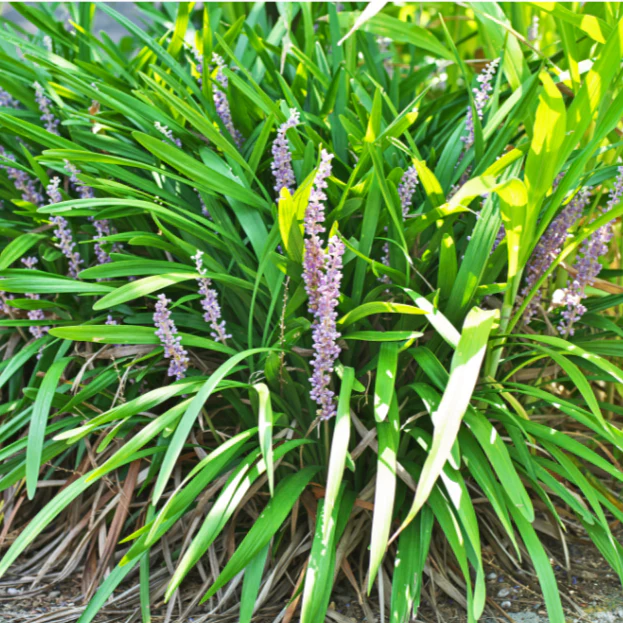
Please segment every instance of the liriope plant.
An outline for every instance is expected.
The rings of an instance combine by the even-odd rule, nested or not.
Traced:
[[[260,610],[280,621],[323,621],[336,583],[346,581],[369,614],[372,599],[391,623],[407,623],[424,598],[427,575],[464,607],[468,622],[481,618],[487,602],[485,569],[492,551],[505,573],[534,572],[553,623],[565,621],[550,550],[541,535],[587,535],[622,579],[623,559],[610,522],[621,519],[621,348],[619,243],[623,175],[620,165],[622,24],[619,5],[497,5],[318,3],[140,5],[147,25],[137,25],[108,5],[15,5],[37,33],[7,21],[0,31],[0,196],[2,200],[0,416],[3,576],[54,585],[80,570],[85,606],[78,621],[88,623],[107,605],[131,604],[147,622],[156,606],[182,604],[181,619],[207,601],[206,612],[235,614],[244,623]],[[98,11],[115,20],[128,34],[118,43],[93,28]]]

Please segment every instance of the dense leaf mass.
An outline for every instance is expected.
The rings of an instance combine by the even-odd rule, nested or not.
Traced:
[[[370,618],[381,607],[389,623],[406,623],[446,592],[473,622],[494,602],[485,580],[492,566],[542,594],[552,623],[564,623],[561,593],[569,576],[566,539],[590,539],[623,580],[623,556],[612,527],[621,520],[622,384],[621,272],[623,11],[616,3],[291,3],[140,3],[134,9],[142,18],[133,22],[109,4],[17,4],[22,19],[0,25],[0,517],[0,571],[9,581],[53,585],[79,573],[83,595],[65,619],[89,623],[101,611],[113,621],[128,610],[146,622],[158,611],[181,620],[213,621],[208,612],[249,623],[255,610],[271,621],[320,623],[336,595],[350,591]],[[125,31],[118,41],[96,27],[102,15]]]

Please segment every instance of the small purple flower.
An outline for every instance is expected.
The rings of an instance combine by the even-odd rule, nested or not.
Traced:
[[[419,180],[416,168],[412,164],[403,175],[397,190],[400,198],[403,218],[407,218],[411,206],[416,187],[419,182]]]
[[[111,326],[115,326],[119,324],[118,323],[110,314],[107,316],[107,320],[105,321],[105,325]]]
[[[97,220],[93,217],[89,217],[95,227],[96,233],[94,237],[95,240],[99,240],[112,234],[112,233],[109,221],[106,219]],[[109,263],[111,260],[111,256],[103,248],[99,242],[96,242],[94,246],[95,254],[99,265]],[[113,246],[113,250],[115,250],[114,245]]]
[[[382,248],[383,254],[380,260],[382,264],[389,267],[390,265],[390,249],[389,242],[385,241]],[[386,273],[377,278],[380,283],[387,284],[391,283],[391,279]],[[386,236],[389,228],[384,227],[384,232]]]
[[[298,111],[294,108],[290,110],[290,115],[286,122],[279,127],[276,138],[273,143],[272,148],[273,160],[271,166],[276,182],[274,188],[278,196],[282,188],[286,188],[292,196],[294,192],[296,184],[296,180],[292,166],[292,156],[289,147],[287,136],[287,130],[294,127],[300,123],[300,116]]]
[[[38,263],[38,259],[35,257],[26,257],[21,259],[21,261],[27,269],[34,269],[37,263]]]
[[[215,84],[217,84],[224,89],[228,89],[228,79],[223,70],[225,63],[222,57],[215,53],[213,53],[212,61],[216,64],[217,68],[213,93],[213,99],[217,113],[226,128],[234,140],[235,144],[240,148],[243,143],[243,138],[241,134],[235,127],[232,119],[230,107],[226,93]]]
[[[195,260],[196,268],[201,277],[197,279],[199,286],[199,292],[203,297],[201,303],[204,310],[204,320],[209,324],[212,329],[211,335],[216,342],[221,342],[226,344],[227,339],[233,337],[226,333],[226,324],[224,320],[221,320],[221,309],[218,300],[218,292],[211,287],[211,280],[205,276],[206,272],[202,262],[203,251],[197,250],[197,254],[191,258]]]
[[[489,99],[493,88],[491,83],[501,59],[497,58],[489,63],[477,78],[479,83],[479,87],[471,89],[474,95],[474,106],[479,119],[482,120],[484,115],[484,109]],[[473,144],[475,139],[474,132],[474,127],[473,112],[471,104],[467,106],[466,123],[467,136],[461,138],[465,145],[466,150],[470,148]]]
[[[318,235],[326,230],[323,225],[324,219],[324,202],[327,198],[324,190],[327,186],[327,179],[332,173],[331,161],[334,156],[323,149],[321,153],[321,162],[315,177],[304,219],[305,231],[308,237],[305,241],[305,251],[303,265],[303,278],[308,298],[308,309],[314,315],[318,307],[319,288],[324,264],[324,254],[322,242]]]
[[[59,188],[61,180],[59,176],[55,176],[55,177],[51,179],[49,184],[46,188],[46,191],[50,200],[50,204],[61,203],[63,199]]]
[[[57,135],[59,134],[58,127],[61,121],[53,114],[51,106],[51,100],[46,96],[42,86],[37,81],[33,85],[35,89],[35,98],[40,110],[42,114],[40,118],[44,123],[45,129],[49,132]]]
[[[200,193],[195,187],[194,190],[195,194],[196,193],[200,203],[202,215],[211,220],[212,220],[211,214],[210,213],[201,194]]]
[[[526,297],[534,285],[549,268],[555,259],[559,255],[568,236],[568,231],[580,217],[590,198],[589,193],[582,189],[551,223],[534,250],[526,266],[526,273],[525,286],[521,292],[522,297]],[[524,321],[527,326],[538,310],[542,299],[542,293],[539,289],[534,295],[524,313]]]
[[[65,168],[70,175],[70,183],[82,199],[91,199],[95,198],[94,189],[82,183],[78,178],[81,172],[80,170],[67,160],[65,160]],[[96,230],[95,241],[117,232],[106,218],[96,220],[92,215],[89,219],[93,224]],[[99,242],[96,242],[94,246],[95,254],[99,264],[104,264],[110,262],[110,255],[104,250]],[[117,246],[113,243],[112,250],[114,251],[118,250]]]
[[[566,305],[567,309],[562,312],[562,319],[558,328],[563,335],[570,336],[574,334],[573,324],[586,312],[586,307],[580,302],[587,296],[586,287],[592,285],[602,269],[599,259],[608,252],[608,246],[614,232],[610,222],[595,231],[581,244],[575,266],[577,272],[574,278],[567,285],[564,291],[563,300]],[[614,188],[609,192],[609,199],[605,208],[597,213],[593,220],[602,215],[607,214],[617,206],[623,196],[623,166],[619,166]]]
[[[504,226],[501,226],[499,230],[495,240],[492,248],[492,252],[496,250],[501,243],[505,238],[506,236],[506,232]]]
[[[318,302],[312,332],[313,347],[315,355],[311,362],[313,373],[310,379],[311,387],[310,397],[318,404],[317,416],[324,420],[331,418],[336,414],[335,394],[329,387],[335,363],[341,351],[337,341],[341,334],[336,329],[337,314],[335,310],[338,304],[342,274],[342,258],[344,251],[344,245],[337,236],[333,236],[329,241],[324,263],[325,271],[321,278],[318,290]]]
[[[91,199],[95,197],[94,192],[92,188],[83,184],[77,177],[81,174],[80,170],[67,160],[64,160],[65,168],[70,175],[70,182],[72,186],[77,192],[81,199]]]
[[[5,164],[0,164],[0,168],[4,168],[7,172],[8,177],[12,180],[16,189],[22,192],[22,200],[38,205],[42,205],[44,199],[42,195],[38,192],[36,182],[32,179],[23,171],[17,168],[11,167]],[[14,155],[7,152],[0,144],[0,155],[14,162],[16,160]]]
[[[19,102],[16,100],[7,92],[4,89],[0,88],[0,106],[10,108],[15,108],[18,106]]]
[[[171,313],[168,307],[170,300],[163,294],[159,294],[158,299],[153,316],[153,321],[156,328],[155,334],[160,340],[164,348],[164,357],[170,360],[168,372],[168,376],[175,376],[177,380],[184,378],[187,369],[189,365],[189,359],[187,355],[187,351],[181,346],[181,337],[177,335],[177,329],[174,322],[171,318]]]
[[[80,270],[80,266],[83,262],[80,256],[79,252],[75,251],[76,243],[74,242],[72,233],[67,220],[61,216],[53,216],[49,219],[56,227],[54,234],[58,240],[57,246],[67,258],[69,268],[68,273],[71,277],[76,278]],[[51,181],[46,190],[50,199],[50,204],[58,203],[62,198],[58,189],[60,182],[60,177],[54,177]]]
[[[0,291],[0,311],[5,315],[10,315],[11,311],[11,307],[9,306],[8,301],[13,299],[15,297],[11,294],[8,294],[1,290]]]
[[[168,126],[162,124],[158,121],[154,122],[154,127],[162,134],[167,138],[179,148],[182,148],[182,141],[174,136],[172,130],[169,129]]]
[[[191,48],[191,52],[194,58],[195,62],[195,68],[198,74],[199,74],[198,83],[201,88],[203,81],[202,77],[203,75],[203,56],[195,47]]]
[[[29,327],[29,333],[36,339],[43,337],[49,330],[49,326],[34,325]],[[34,321],[45,320],[45,316],[43,310],[38,309],[36,310],[29,310],[27,314],[29,319]],[[39,260],[35,257],[26,257],[21,260],[24,265],[29,269],[34,269]],[[30,293],[26,293],[25,297],[31,300],[40,300],[40,295],[38,294]],[[37,356],[41,358],[41,351]]]

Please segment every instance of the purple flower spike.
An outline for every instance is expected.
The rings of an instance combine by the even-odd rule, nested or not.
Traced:
[[[480,83],[479,87],[472,89],[474,97],[474,105],[479,119],[482,120],[484,115],[484,109],[493,89],[491,82],[496,72],[500,59],[498,58],[490,62],[481,73],[476,80]],[[466,123],[467,136],[461,138],[465,145],[465,149],[469,149],[473,144],[475,139],[474,132],[474,127],[473,112],[471,104],[467,106]]]
[[[17,168],[11,167],[5,164],[0,164],[0,168],[4,168],[7,172],[8,177],[12,180],[16,189],[21,191],[23,200],[39,206],[43,204],[44,199],[42,195],[38,192],[36,182],[29,177],[25,172]],[[15,162],[15,156],[4,149],[4,147],[0,146],[0,155],[14,162]]]
[[[203,56],[197,49],[193,47],[191,51],[195,61],[195,69],[199,75],[198,82],[199,86],[202,87],[203,79],[202,81],[203,71]]]
[[[197,270],[201,277],[197,279],[199,286],[199,292],[203,297],[201,303],[204,310],[204,320],[209,324],[212,329],[211,335],[214,341],[226,344],[227,339],[233,337],[226,332],[226,324],[224,320],[221,320],[221,309],[218,300],[218,292],[211,287],[211,280],[205,276],[206,272],[202,260],[203,252],[198,250],[196,255],[191,258],[195,260]]]
[[[324,202],[328,198],[323,190],[327,188],[327,179],[331,174],[331,161],[333,156],[323,149],[321,153],[321,161],[316,174],[305,216],[305,233],[306,233],[303,277],[308,298],[308,308],[314,319],[312,330],[314,357],[311,363],[313,370],[310,396],[318,405],[317,415],[321,419],[327,419],[335,415],[334,392],[329,389],[335,361],[341,352],[336,340],[341,336],[336,329],[337,314],[335,310],[338,304],[342,274],[342,258],[344,251],[344,245],[337,236],[330,238],[326,254],[319,236],[324,230]]]
[[[563,299],[567,309],[562,312],[562,319],[558,328],[563,335],[570,336],[574,334],[573,324],[588,310],[581,302],[587,296],[586,287],[592,285],[602,269],[599,259],[608,252],[608,246],[614,232],[610,222],[598,229],[587,239],[581,245],[575,265],[577,272],[572,281],[568,282],[564,292]],[[619,166],[614,186],[609,195],[609,199],[605,208],[596,214],[593,220],[609,212],[620,203],[623,193],[623,166]]]
[[[56,176],[51,179],[49,184],[46,188],[46,191],[50,200],[50,204],[59,203],[63,201],[62,196],[59,190],[60,183],[61,181],[60,177]]]
[[[194,192],[196,193],[200,203],[202,215],[211,220],[212,220],[211,214],[210,213],[201,194],[200,193],[197,188],[193,188]]]
[[[36,339],[43,337],[48,332],[50,327],[38,325],[34,325],[28,328],[30,334]],[[36,310],[29,310],[27,314],[29,319],[34,321],[45,320],[45,316],[43,310],[38,309]],[[39,260],[35,257],[26,257],[21,260],[24,265],[29,269],[34,269]],[[40,294],[29,293],[25,293],[26,298],[33,300],[40,300]],[[40,351],[37,358],[41,358],[41,353]]]
[[[402,207],[403,218],[407,218],[410,207],[411,207],[414,193],[419,180],[416,168],[412,165],[407,170],[403,175],[403,176],[397,190],[401,201],[401,209]]]
[[[64,160],[65,168],[70,175],[70,183],[82,199],[91,199],[95,197],[94,192],[92,188],[83,184],[80,181],[77,176],[81,174],[81,171],[67,160]]]
[[[93,224],[96,230],[95,240],[98,240],[110,235],[112,233],[109,221],[105,219],[95,220],[94,217],[89,217]],[[104,250],[99,242],[96,242],[94,246],[95,254],[97,258],[98,264],[105,264],[111,261],[110,255]],[[113,249],[114,251],[114,244]]]
[[[230,106],[225,91],[218,88],[215,83],[213,91],[213,99],[217,113],[238,147],[241,147],[243,143],[243,138],[241,134],[234,126],[231,114]],[[217,72],[215,78],[216,83],[224,89],[228,89],[228,79],[223,70],[225,63],[222,57],[215,53],[213,53],[212,61],[217,65]]]
[[[526,273],[525,286],[521,292],[522,297],[526,297],[534,285],[549,268],[555,259],[559,255],[568,236],[568,231],[576,222],[589,202],[590,194],[582,189],[551,223],[534,250],[526,266]],[[542,293],[539,289],[535,294],[524,312],[524,323],[528,325],[539,308],[542,298]]]
[[[40,118],[44,123],[45,128],[48,132],[59,135],[58,127],[60,123],[60,120],[56,118],[51,109],[51,100],[46,96],[42,86],[37,81],[33,85],[35,89],[35,98],[40,110],[42,114]]]
[[[11,294],[7,295],[4,291],[0,291],[0,311],[5,315],[10,315],[11,309],[9,305],[8,306],[8,301],[13,299],[15,297]]]
[[[286,188],[291,195],[295,192],[296,181],[292,167],[292,156],[289,147],[287,136],[287,130],[294,127],[300,123],[300,119],[299,112],[295,109],[291,109],[289,119],[279,127],[276,138],[272,146],[273,161],[271,166],[276,182],[274,188],[278,196],[282,188]]]
[[[35,257],[26,257],[21,259],[21,261],[27,269],[34,269],[37,263],[38,263],[38,259]]]
[[[340,334],[336,329],[337,314],[335,310],[338,304],[342,274],[342,258],[344,251],[344,245],[336,235],[329,240],[328,251],[325,257],[325,272],[322,276],[318,290],[318,302],[312,334],[313,344],[315,355],[311,363],[313,373],[310,381],[312,388],[309,396],[318,404],[317,416],[324,420],[331,418],[336,414],[336,409],[333,391],[329,387],[335,362],[339,356],[341,350],[337,343]]]
[[[82,199],[91,199],[96,198],[92,187],[83,184],[78,178],[81,171],[67,160],[65,160],[65,168],[70,175],[70,183]],[[96,230],[96,234],[93,240],[97,240],[115,233],[117,231],[112,227],[107,219],[101,219],[97,220],[93,217],[88,218],[93,224]],[[110,255],[104,250],[99,242],[96,242],[94,247],[96,256],[99,264],[104,264],[111,261]],[[119,249],[114,243],[111,250],[115,251]]]
[[[79,253],[75,251],[76,243],[74,242],[72,233],[67,220],[61,216],[53,216],[49,219],[56,227],[54,234],[58,240],[57,246],[62,252],[68,260],[69,269],[68,273],[71,277],[76,278],[80,270],[80,266],[83,262]],[[54,177],[46,189],[52,204],[62,201],[62,197],[58,189],[60,182],[60,177]]]
[[[305,241],[305,252],[303,266],[303,278],[309,302],[308,306],[310,313],[315,314],[318,307],[319,288],[324,264],[324,256],[323,245],[318,235],[326,230],[323,225],[324,219],[324,202],[327,198],[324,190],[327,186],[327,179],[332,173],[331,161],[334,156],[323,149],[321,153],[321,162],[315,177],[304,219],[305,231],[308,237]]]
[[[182,148],[182,141],[174,136],[172,131],[166,125],[162,125],[159,121],[154,122],[154,127],[162,134],[167,138],[179,148]]]
[[[389,242],[385,241],[382,248],[383,254],[380,260],[382,264],[389,267],[390,265],[390,249]],[[377,278],[380,283],[389,284],[391,283],[391,279],[386,273]],[[384,234],[387,235],[388,229],[387,227],[384,227]],[[387,289],[386,292],[390,292]]]
[[[187,351],[181,346],[181,337],[177,335],[177,329],[174,322],[170,317],[171,313],[168,307],[170,300],[163,294],[159,294],[155,309],[153,320],[156,330],[155,334],[160,340],[164,348],[164,357],[170,360],[168,372],[168,376],[175,376],[177,380],[184,378],[187,369],[189,365],[189,359],[187,355]]]
[[[4,107],[13,108],[17,108],[19,102],[16,100],[7,92],[4,89],[0,88],[0,106]]]

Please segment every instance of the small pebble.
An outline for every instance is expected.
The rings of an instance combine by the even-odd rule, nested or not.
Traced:
[[[505,601],[501,603],[501,607],[506,610],[510,609],[512,605],[510,601]]]
[[[12,587],[7,589],[7,594],[10,595],[16,595],[20,594],[20,591],[17,589]]]
[[[54,599],[60,597],[61,593],[61,592],[56,590],[51,592],[48,594],[49,598]]]
[[[510,589],[506,588],[502,588],[498,593],[498,597],[501,598],[508,597],[506,596],[510,595]]]

